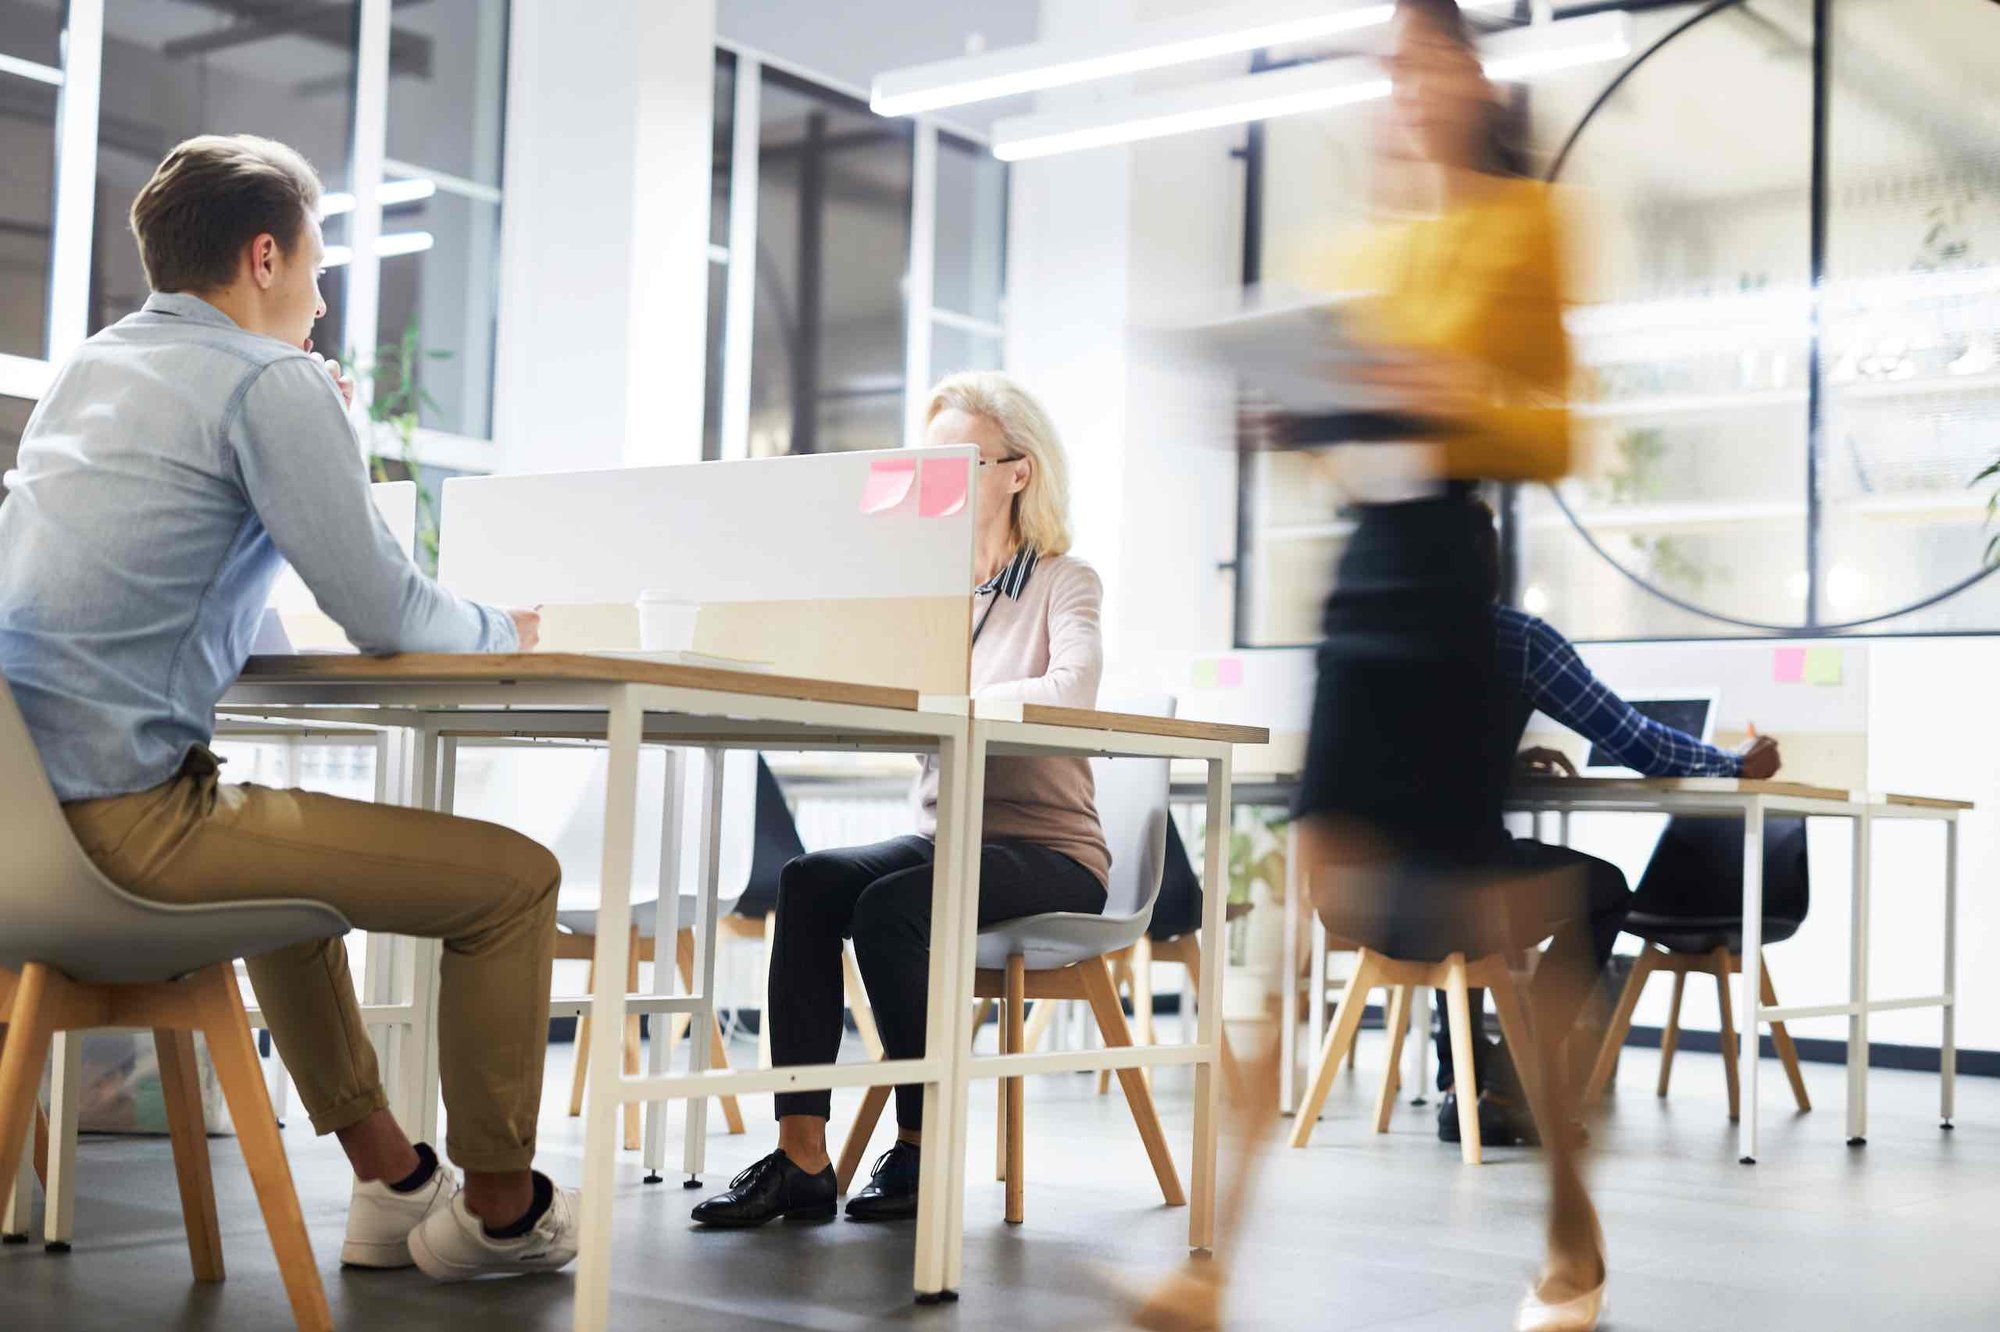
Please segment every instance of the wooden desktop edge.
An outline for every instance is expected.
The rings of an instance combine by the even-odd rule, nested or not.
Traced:
[[[920,694],[911,690],[572,653],[349,655],[345,654],[260,655],[249,658],[240,678],[245,683],[345,684],[390,681],[398,683],[548,681],[647,684],[911,711],[918,710]],[[1027,704],[1023,710],[1023,722],[1238,744],[1268,743],[1269,731],[1262,728]]]
[[[1974,808],[1973,803],[1947,799],[1909,795],[1860,792],[1790,781],[1711,778],[1548,777],[1524,779],[1516,784],[1518,794],[1536,797],[1571,795],[1587,797],[1593,794],[1648,791],[1777,796],[1783,797],[1946,810],[1968,810]]]

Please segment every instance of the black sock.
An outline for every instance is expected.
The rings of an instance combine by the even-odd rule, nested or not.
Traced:
[[[410,1193],[429,1183],[437,1170],[439,1163],[433,1147],[425,1143],[417,1143],[413,1147],[419,1159],[418,1167],[401,1180],[388,1183],[388,1188],[395,1193]]]
[[[532,1175],[533,1197],[530,1205],[520,1218],[503,1228],[496,1229],[482,1225],[486,1238],[500,1240],[524,1237],[537,1224],[552,1204],[554,1192],[554,1184],[544,1175],[537,1171]]]

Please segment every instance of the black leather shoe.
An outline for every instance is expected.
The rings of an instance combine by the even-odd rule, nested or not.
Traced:
[[[838,1188],[836,1174],[831,1165],[817,1174],[808,1174],[792,1162],[782,1151],[775,1151],[738,1173],[727,1191],[701,1202],[692,1211],[692,1220],[711,1228],[744,1228],[760,1226],[776,1219],[829,1220],[836,1214]]]
[[[847,1219],[862,1222],[902,1220],[914,1218],[917,1212],[920,1151],[916,1145],[899,1140],[876,1161],[867,1186],[846,1203]]]
[[[1540,1145],[1527,1109],[1482,1094],[1477,1108],[1482,1147],[1508,1147],[1522,1145]],[[1438,1112],[1438,1136],[1441,1142],[1457,1144],[1461,1141],[1458,1097],[1454,1090],[1443,1095]]]

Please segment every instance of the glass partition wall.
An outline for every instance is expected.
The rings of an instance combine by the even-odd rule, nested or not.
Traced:
[[[2000,11],[1986,0],[1744,0],[1721,4],[1633,4],[1633,59],[1538,79],[1527,93],[1533,157],[1568,189],[1580,470],[1557,489],[1523,488],[1508,505],[1514,600],[1583,639],[1616,639],[1796,632],[1989,632],[2000,627],[2000,578],[1987,578],[1991,483],[1974,480],[2000,453]],[[1239,582],[1243,644],[1309,643],[1344,528],[1336,504],[1302,459],[1249,457]],[[1261,257],[1265,276],[1297,279],[1366,200],[1370,116],[1351,112],[1270,122],[1261,128]]]

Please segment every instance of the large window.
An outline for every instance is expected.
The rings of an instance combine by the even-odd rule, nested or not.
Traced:
[[[2000,577],[1985,578],[1987,489],[1970,484],[2000,445],[2000,79],[2000,7],[1983,0],[1831,0],[1828,29],[1817,29],[1813,0],[1741,0],[1734,4],[1634,5],[1635,61],[1537,78],[1528,95],[1533,153],[1544,167],[1574,138],[1556,173],[1571,196],[1579,472],[1555,490],[1523,488],[1515,508],[1516,598],[1581,639],[1758,633],[1761,627],[1856,632],[1990,631],[2000,624]],[[1307,462],[1255,457],[1245,462],[1251,523],[1243,536],[1243,639],[1253,643],[1307,642],[1345,528],[1331,496],[1311,489]],[[1267,276],[1293,277],[1366,195],[1367,116],[1328,114],[1264,126],[1263,246]]]
[[[463,466],[478,460],[490,432],[508,5],[502,0],[430,0],[422,5],[350,0],[275,5],[232,0],[0,0],[0,292],[0,393],[33,398],[74,342],[139,308],[148,290],[126,219],[134,196],[169,148],[195,133],[256,132],[297,147],[318,169],[326,187],[327,315],[313,331],[315,345],[377,371],[377,394],[406,386],[425,427],[423,452]],[[404,386],[401,359],[380,348],[418,347]]]
[[[0,0],[0,163],[6,164],[0,171],[0,356],[40,360],[45,354],[53,238],[56,125],[62,71],[60,49],[62,6],[58,0]]]
[[[895,447],[914,438],[922,393],[934,379],[961,369],[1001,368],[1004,327],[1006,168],[976,139],[921,118],[913,122],[875,117],[859,94],[768,66],[754,51],[726,50],[718,54],[716,85],[716,190],[712,207],[709,366],[703,456],[728,457]]]

